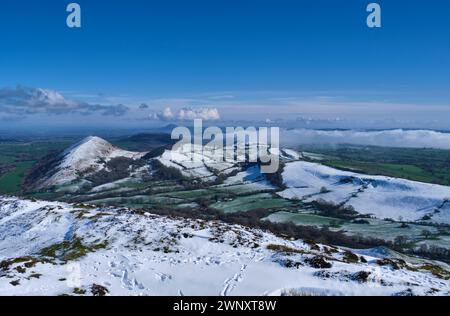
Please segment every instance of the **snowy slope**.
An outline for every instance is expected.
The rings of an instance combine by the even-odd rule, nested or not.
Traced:
[[[131,152],[115,147],[106,141],[98,137],[89,137],[72,146],[55,158],[45,162],[44,167],[37,170],[37,175],[33,175],[27,182],[29,189],[52,189],[58,192],[64,192],[70,194],[76,194],[82,191],[90,191],[94,193],[117,187],[122,183],[129,181],[138,181],[150,176],[153,170],[152,160],[157,160],[165,166],[180,170],[184,177],[205,182],[215,182],[219,177],[227,177],[242,171],[242,164],[234,161],[220,161],[218,157],[224,153],[209,147],[199,148],[192,153],[191,145],[185,145],[178,149],[166,150],[160,156],[147,159],[144,152]],[[115,158],[125,158],[135,160],[128,165],[127,177],[115,179],[111,182],[94,184],[88,179],[102,171],[111,172],[108,163]],[[122,170],[116,170],[116,174],[123,174]]]
[[[105,164],[113,158],[122,157],[133,159],[141,159],[146,153],[129,152],[115,147],[105,140],[98,137],[88,137],[64,151],[58,158],[59,162],[49,173],[45,175],[43,180],[39,186],[42,187],[48,187],[70,183],[75,180],[81,175],[88,175],[99,171],[105,168]]]
[[[83,205],[74,206],[62,203],[26,201],[10,197],[0,197],[0,295],[92,295],[93,289],[100,287],[110,295],[348,295],[449,295],[450,287],[449,281],[421,269],[420,265],[394,261],[381,263],[373,254],[364,255],[366,263],[357,258],[357,264],[345,259],[351,252],[336,247],[310,244],[299,241],[288,241],[262,231],[216,222],[169,218],[143,213],[134,213],[126,209],[98,209]]]
[[[352,205],[361,214],[372,214],[379,218],[388,218],[414,221],[429,217],[436,223],[450,224],[450,187],[381,176],[371,176],[329,168],[320,164],[297,160],[303,157],[311,158],[310,154],[297,152],[289,149],[282,149],[281,156],[286,165],[283,176],[287,189],[278,194],[286,199],[299,199],[309,202],[320,199],[338,204]],[[152,173],[151,160],[141,161],[145,153],[131,152],[120,149],[97,137],[89,137],[68,149],[53,161],[46,172],[37,179],[31,186],[41,189],[59,186],[56,190],[60,190],[70,194],[89,189],[92,194],[115,188],[120,189],[121,184],[132,181],[138,182]],[[165,166],[178,169],[185,177],[206,182],[214,182],[220,178],[227,185],[242,183],[257,183],[261,190],[274,189],[253,169],[245,170],[242,163],[231,161],[219,161],[217,157],[224,153],[220,150],[216,151],[212,148],[199,148],[191,156],[191,145],[186,145],[176,150],[166,150],[161,156],[154,158]],[[119,157],[136,160],[136,166],[131,167],[129,162],[125,162],[125,167],[130,167],[125,174],[108,182],[99,182],[94,184],[88,181],[89,177],[100,171],[110,171],[108,162]]]
[[[320,164],[301,161],[286,164],[283,176],[284,182],[288,188],[279,194],[283,197],[310,201],[322,199],[326,201],[351,205],[361,214],[372,214],[379,218],[391,218],[397,220],[401,218],[412,221],[420,220],[426,215],[431,216],[434,222],[450,224],[450,218],[449,207],[447,202],[450,197],[450,187],[382,176],[373,176],[338,170]]]
[[[197,178],[203,181],[213,181],[217,179],[217,175],[228,175],[236,171],[240,171],[240,168],[237,162],[229,161],[222,161],[218,158],[223,155],[223,151],[219,150],[215,151],[213,148],[203,147],[205,148],[195,146],[190,144],[186,144],[176,149],[170,150],[166,150],[158,159],[163,165],[180,170],[183,175],[190,178]]]

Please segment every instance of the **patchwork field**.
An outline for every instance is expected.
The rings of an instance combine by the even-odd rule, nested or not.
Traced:
[[[375,175],[382,175],[407,179],[411,180],[444,185],[450,185],[450,150],[420,148],[394,148],[370,146],[338,145],[334,146],[301,145],[301,150],[306,150],[320,155],[321,163],[333,167],[344,169]]]
[[[283,167],[277,175],[267,177],[261,173],[258,165],[213,164],[209,159],[194,163],[187,160],[183,153],[174,155],[160,147],[161,139],[154,141],[142,135],[136,138],[115,139],[115,144],[122,144],[128,150],[139,150],[139,141],[143,141],[150,154],[125,151],[98,138],[93,138],[82,148],[73,148],[68,153],[74,157],[60,157],[61,161],[68,159],[83,159],[82,152],[100,152],[115,158],[123,153],[131,157],[147,157],[141,161],[123,157],[113,164],[103,158],[89,157],[102,176],[88,174],[81,177],[72,169],[75,181],[64,181],[60,184],[32,192],[23,192],[23,182],[26,175],[43,157],[66,149],[71,142],[66,139],[53,142],[45,141],[0,143],[0,194],[23,194],[37,199],[61,201],[85,205],[125,207],[147,211],[183,214],[199,210],[210,216],[230,216],[234,218],[256,216],[252,221],[269,221],[273,223],[293,223],[299,227],[308,226],[320,229],[324,227],[333,232],[342,232],[347,236],[378,239],[393,243],[402,242],[401,247],[411,250],[426,247],[450,249],[450,228],[448,224],[450,207],[450,187],[423,182],[434,182],[439,176],[436,166],[442,166],[445,174],[446,151],[420,150],[417,157],[408,157],[414,153],[406,149],[391,149],[367,148],[368,152],[358,146],[330,149],[320,149],[308,148],[307,153],[287,149],[282,152]],[[381,174],[392,174],[424,181],[415,182],[395,177],[378,176]],[[428,157],[433,168],[422,160]],[[151,164],[154,159],[160,161],[159,165]],[[384,155],[392,155],[388,158],[382,159]],[[342,216],[342,210],[349,212]]]
[[[430,246],[449,247],[450,228],[446,226],[437,227],[437,226],[424,225],[409,223],[401,223],[390,221],[371,218],[353,221],[333,218],[310,213],[292,212],[281,211],[272,214],[264,219],[278,223],[292,223],[304,226],[328,227],[334,231],[344,231],[346,234],[355,236],[359,235],[374,238],[380,238],[384,240],[393,241],[400,236],[406,236],[411,247],[418,247],[423,244]]]

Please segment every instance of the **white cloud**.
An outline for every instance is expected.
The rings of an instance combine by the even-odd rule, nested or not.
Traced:
[[[168,121],[172,120],[181,121],[188,121],[196,119],[201,119],[205,121],[215,121],[220,120],[220,114],[218,109],[216,108],[203,107],[199,108],[183,108],[174,113],[174,111],[170,107],[166,107],[163,112],[159,113],[154,113],[150,115],[151,119],[154,119]]]
[[[186,120],[201,119],[206,121],[211,120],[219,120],[220,118],[219,112],[218,109],[214,108],[200,108],[196,109],[188,108],[183,108],[185,109],[181,109],[178,113],[178,118],[181,120]]]
[[[281,142],[287,145],[312,144],[343,144],[366,145],[389,147],[418,148],[427,148],[450,149],[450,133],[427,130],[408,130],[398,129],[392,130],[370,131],[342,130],[335,130],[327,131],[321,130],[296,129],[292,130],[285,130],[280,134]]]
[[[162,117],[166,120],[170,120],[174,118],[174,114],[172,112],[171,108],[165,108],[162,114]]]
[[[4,88],[0,89],[0,114],[12,115],[18,117],[22,117],[39,114],[56,115],[77,114],[88,115],[98,113],[105,115],[119,116],[123,115],[128,111],[128,107],[121,105],[108,105],[92,104],[85,102],[81,102],[67,99],[57,91],[45,89],[19,86],[15,88]]]

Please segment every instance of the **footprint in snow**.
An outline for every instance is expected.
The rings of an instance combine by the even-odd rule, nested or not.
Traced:
[[[173,276],[162,273],[155,273],[155,278],[161,281],[162,282],[166,282],[164,281],[170,280],[173,278],[171,277]]]
[[[220,294],[220,296],[228,296],[234,289],[237,285],[239,283],[243,281],[244,279],[244,273],[247,268],[247,264],[245,264],[241,266],[240,272],[236,273],[233,277],[229,278],[224,281],[224,286]]]
[[[142,290],[145,289],[144,285],[136,280],[137,279],[133,277],[132,279],[129,275],[129,274],[128,270],[124,270],[122,273],[122,277],[121,281],[122,285],[130,290],[135,290],[133,289],[137,288]]]

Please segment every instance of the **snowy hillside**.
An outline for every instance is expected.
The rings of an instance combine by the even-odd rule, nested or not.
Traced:
[[[426,216],[430,216],[433,222],[450,224],[450,187],[382,176],[373,176],[338,170],[316,163],[301,161],[295,161],[287,164],[283,173],[284,184],[289,188],[279,193],[283,197],[290,199],[300,199],[306,201],[316,201],[320,199],[338,204],[342,203],[353,206],[361,214],[372,214],[381,219],[385,218],[400,219],[411,221],[421,220]]]
[[[64,151],[60,156],[56,157],[51,169],[45,174],[41,178],[37,187],[49,187],[67,184],[77,179],[81,176],[85,177],[106,168],[106,163],[112,159],[121,157],[135,160],[143,157],[146,153],[129,152],[115,147],[105,140],[98,137],[88,137]]]
[[[445,265],[421,261],[413,263],[377,256],[376,251],[361,252],[299,241],[288,241],[260,231],[218,222],[169,218],[117,208],[95,208],[85,205],[71,205],[54,202],[27,201],[9,197],[0,197],[0,295],[236,295],[450,295],[449,274]]]
[[[232,161],[220,161],[220,156],[224,156],[221,150],[216,151],[212,148],[204,147],[206,148],[198,148],[190,144],[186,144],[175,150],[166,150],[158,159],[161,163],[167,167],[172,167],[178,169],[185,176],[191,178],[197,178],[207,182],[216,180],[218,175],[228,176],[232,173],[240,170],[239,164]]]
[[[192,179],[192,183],[222,183],[226,185],[244,183],[248,185],[255,181],[260,191],[275,190],[258,171],[253,177],[254,170],[247,170],[243,163],[219,160],[217,155],[223,155],[222,151],[216,151],[212,148],[199,149],[192,154],[190,144],[175,150],[165,150],[160,156],[149,158],[143,153],[126,151],[118,148],[98,137],[88,137],[65,151],[54,159],[49,161],[38,174],[27,181],[28,187],[66,193],[66,201],[103,201],[101,197],[115,198],[122,198],[124,192],[139,199],[146,196],[154,187],[158,187],[162,184],[150,181],[168,180],[163,176],[152,178],[159,168],[167,167],[178,171],[183,177]],[[389,218],[396,220],[416,221],[421,220],[450,225],[450,187],[381,176],[373,176],[338,170],[323,165],[302,160],[321,159],[308,153],[301,153],[288,149],[281,149],[281,160],[286,163],[282,178],[287,188],[277,194],[283,198],[309,202],[321,200],[338,204],[352,205],[360,214],[372,214],[380,219]],[[80,197],[75,194],[90,193]],[[168,188],[174,189],[173,183]],[[156,160],[160,166],[153,164]]]
[[[54,188],[58,191],[63,191],[67,193],[76,193],[83,189],[91,189],[94,193],[107,187],[114,186],[117,181],[122,182],[138,180],[144,176],[151,176],[151,160],[158,160],[163,166],[179,170],[184,177],[195,179],[205,182],[215,182],[218,176],[226,177],[241,170],[240,163],[221,161],[216,156],[223,153],[206,148],[191,155],[191,146],[187,145],[175,150],[167,150],[160,156],[147,159],[144,152],[131,152],[115,147],[105,140],[98,137],[88,137],[66,150],[60,155],[47,162],[44,166],[44,172],[39,171],[38,175],[29,181],[29,186],[38,189]],[[109,182],[96,184],[88,179],[100,172],[122,174],[124,176]],[[113,159],[132,160],[127,164],[119,165],[118,170],[112,170],[109,165]]]

